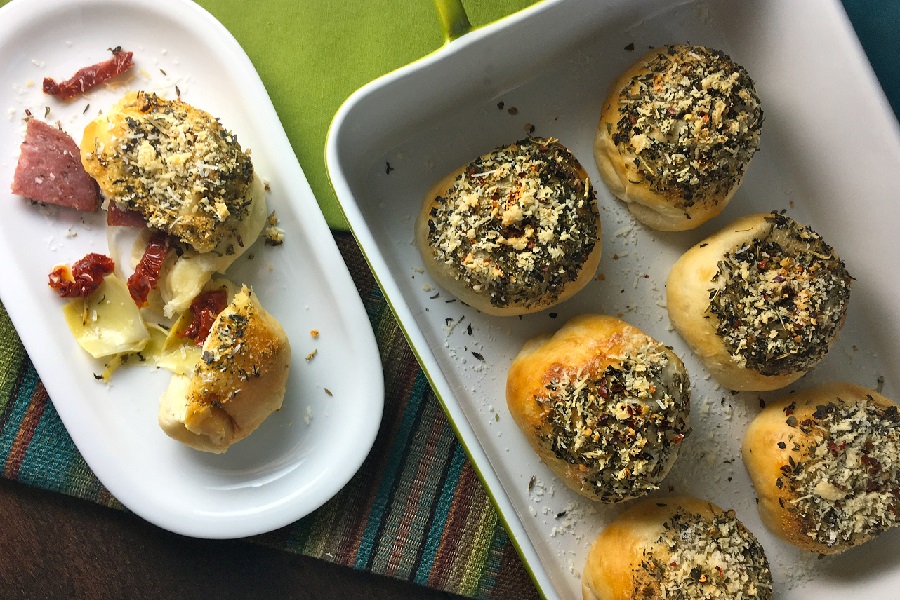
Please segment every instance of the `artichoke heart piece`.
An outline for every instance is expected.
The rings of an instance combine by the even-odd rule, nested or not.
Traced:
[[[84,298],[76,298],[64,305],[63,312],[68,326],[80,346],[95,358],[105,357],[124,353],[141,351],[150,339],[150,335],[145,325],[140,311],[132,299],[124,282],[114,274],[106,276],[96,291]]]

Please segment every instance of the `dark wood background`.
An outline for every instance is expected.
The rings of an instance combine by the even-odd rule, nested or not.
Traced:
[[[170,600],[209,598],[216,600],[261,598],[315,600],[455,600],[459,596],[297,555],[241,540],[200,540],[169,533],[127,512],[107,508],[90,502],[0,479],[0,595],[4,600],[156,598]]]

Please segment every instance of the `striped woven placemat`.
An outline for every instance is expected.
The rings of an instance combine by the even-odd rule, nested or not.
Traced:
[[[314,513],[284,528],[253,538],[253,542],[475,598],[520,599],[538,596],[478,479],[351,235],[335,232],[335,237],[360,293],[376,336],[384,367],[386,399],[384,417],[373,449],[358,473],[339,494]],[[123,508],[93,475],[63,426],[5,311],[0,304],[0,464],[6,478],[118,508]]]

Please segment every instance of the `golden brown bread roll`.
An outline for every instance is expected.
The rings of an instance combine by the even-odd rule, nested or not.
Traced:
[[[900,517],[900,413],[895,403],[878,393],[850,383],[831,383],[795,393],[767,406],[749,425],[743,443],[743,459],[758,496],[758,508],[763,521],[774,533],[798,547],[821,554],[836,554],[868,541],[897,524]]]
[[[568,486],[586,497],[610,503],[641,496],[656,488],[674,463],[683,440],[689,433],[689,379],[681,360],[668,348],[622,320],[602,315],[584,315],[571,320],[553,335],[540,336],[528,341],[510,366],[506,387],[507,404],[514,420],[538,455]]]
[[[151,228],[167,232],[179,248],[165,264],[159,286],[166,316],[173,317],[183,312],[215,272],[224,272],[258,237],[266,222],[267,210],[264,186],[254,171],[249,152],[242,149],[235,136],[210,114],[179,100],[166,100],[154,94],[140,91],[128,93],[104,114],[86,125],[81,145],[81,160],[86,170],[99,184],[104,195],[119,208],[139,213]]]
[[[188,375],[175,375],[160,402],[158,417],[161,428],[171,437],[198,450],[216,453],[224,452],[234,443],[248,436],[273,412],[281,408],[285,392],[291,354],[290,343],[281,325],[260,305],[256,296],[249,288],[244,286],[216,318],[202,348],[200,359]]]
[[[764,551],[755,537],[736,517],[734,510],[725,511],[708,501],[685,497],[645,499],[619,516],[600,534],[591,546],[582,575],[583,600],[634,600],[691,599],[717,600],[770,599],[773,594],[773,580]]]
[[[140,91],[128,93],[106,113],[88,124],[84,132],[81,146],[82,162],[88,172],[98,183],[105,196],[123,209],[140,212],[151,227],[165,231],[198,252],[209,252],[216,249],[222,239],[230,235],[238,222],[248,215],[257,195],[254,189],[254,171],[249,152],[243,150],[234,135],[210,114],[179,100],[166,100],[154,94]]]
[[[699,46],[675,45],[652,50],[624,72],[612,87],[603,106],[594,144],[594,154],[601,176],[612,193],[625,202],[635,218],[654,229],[671,231],[692,229],[720,213],[739,187],[746,169],[758,146],[763,115],[753,82],[745,70],[722,52]]]
[[[772,213],[743,217],[690,249],[673,265],[666,283],[668,314],[674,326],[722,386],[735,390],[766,391],[784,387],[803,375],[823,358],[844,323],[852,280],[843,263],[817,233],[784,215]]]
[[[450,173],[429,190],[417,219],[415,237],[426,268],[442,287],[474,308],[491,315],[516,315],[540,311],[570,298],[591,280],[599,263],[601,252],[601,228],[595,194],[585,170],[573,155],[555,139],[529,138],[492,151]]]

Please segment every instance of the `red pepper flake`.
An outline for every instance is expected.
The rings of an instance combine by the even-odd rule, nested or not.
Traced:
[[[190,307],[193,321],[181,335],[194,340],[197,345],[202,345],[205,341],[217,316],[225,309],[227,301],[227,293],[225,289],[220,289],[203,292],[194,299]]]
[[[160,272],[168,250],[168,237],[164,232],[154,231],[149,240],[142,257],[136,267],[134,272],[127,281],[127,287],[132,298],[138,307],[146,306],[149,293],[157,286],[160,276]]]
[[[78,297],[86,297],[95,291],[101,284],[105,275],[114,272],[114,262],[107,256],[95,253],[91,253],[73,264],[71,269],[63,264],[55,268],[48,276],[49,280],[48,285],[60,296],[65,298]]]
[[[72,77],[60,83],[49,77],[43,79],[43,90],[46,94],[56,96],[63,100],[67,100],[83,94],[95,87],[129,70],[133,65],[133,53],[122,51],[121,46],[111,49],[113,57],[105,61],[79,69]]]

